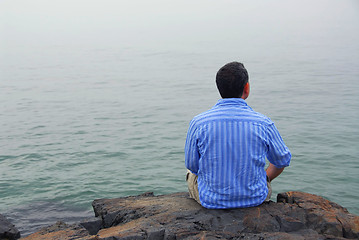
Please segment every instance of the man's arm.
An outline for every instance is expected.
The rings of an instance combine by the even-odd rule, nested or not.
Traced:
[[[270,163],[268,168],[266,169],[266,173],[269,179],[269,181],[271,181],[281,174],[283,171],[285,167],[281,168],[279,168],[275,167],[272,163]]]
[[[185,146],[185,165],[188,170],[197,175],[198,170],[199,166],[199,153],[196,138],[196,129],[193,123],[193,121],[191,121],[189,129],[187,135]]]
[[[268,168],[266,169],[266,173],[270,181],[274,179],[282,173],[285,167],[289,166],[291,158],[291,154],[273,123],[272,124],[268,126],[267,136],[268,136],[267,142],[268,144],[268,153],[267,157],[270,163]]]

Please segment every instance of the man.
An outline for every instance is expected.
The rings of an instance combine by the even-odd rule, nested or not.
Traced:
[[[222,98],[217,103],[213,108],[193,118],[190,124],[185,145],[185,164],[188,170],[187,180],[190,196],[206,208],[213,209],[241,208],[259,205],[270,198],[271,191],[270,182],[283,172],[285,167],[289,166],[291,154],[273,123],[268,117],[254,111],[246,104],[245,99],[249,96],[250,90],[248,79],[248,74],[242,63],[233,62],[225,65],[217,72],[216,79],[217,87]],[[270,162],[269,167],[265,171],[266,157]]]

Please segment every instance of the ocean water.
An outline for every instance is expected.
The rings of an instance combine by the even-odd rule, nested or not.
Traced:
[[[278,191],[303,191],[320,195],[345,207],[358,216],[359,180],[359,26],[358,1],[259,1],[255,3],[247,1],[160,1],[76,1],[11,1],[5,0],[0,2],[0,193],[0,212],[6,216],[26,235],[58,220],[72,222],[92,216],[91,203],[94,199],[134,195],[149,191],[160,194],[186,191],[184,157],[184,144],[189,121],[196,115],[213,106],[219,98],[215,84],[215,74],[220,67],[230,61],[242,61],[250,73],[251,93],[247,101],[252,108],[270,117],[275,123],[293,156],[291,165],[273,183],[273,201]]]

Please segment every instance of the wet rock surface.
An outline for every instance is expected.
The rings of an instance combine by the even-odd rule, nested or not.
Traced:
[[[59,222],[51,226],[29,236],[23,239],[77,239],[100,240],[129,239],[237,239],[359,239],[359,216],[351,214],[344,208],[319,196],[301,192],[285,192],[277,195],[277,202],[269,202],[256,207],[242,209],[216,210],[205,209],[189,197],[187,193],[178,193],[156,196],[151,193],[146,193],[142,195],[112,199],[99,199],[92,202],[96,218],[86,220],[77,224],[69,225]]]
[[[20,233],[16,227],[4,216],[0,214],[0,239],[10,239],[8,240],[16,239],[20,238]]]

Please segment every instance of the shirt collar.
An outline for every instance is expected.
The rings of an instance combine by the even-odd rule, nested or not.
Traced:
[[[231,106],[246,107],[248,106],[244,99],[240,98],[226,98],[222,99],[219,99],[215,106],[215,107],[220,106]]]

